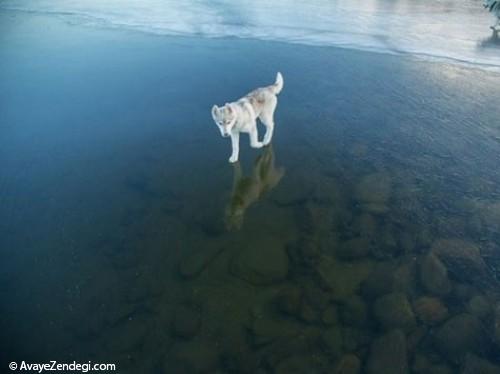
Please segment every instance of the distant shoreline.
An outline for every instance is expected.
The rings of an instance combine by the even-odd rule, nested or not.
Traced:
[[[223,36],[213,36],[201,34],[176,33],[165,30],[147,30],[129,25],[123,24],[114,24],[100,21],[99,18],[93,18],[93,16],[83,16],[77,13],[44,11],[20,9],[3,8],[0,2],[0,13],[20,14],[29,15],[33,17],[45,17],[49,19],[57,20],[72,27],[78,26],[90,29],[106,30],[141,34],[156,37],[183,40],[203,39],[210,40],[233,40],[266,43],[273,43],[320,48],[329,48],[403,57],[412,59],[418,62],[424,62],[448,64],[465,68],[478,70],[500,74],[500,65],[492,64],[445,56],[439,56],[428,53],[410,52],[373,47],[350,44],[328,44],[303,40],[280,40],[269,38],[260,38],[252,36],[243,36],[245,37],[227,35]],[[493,36],[485,39],[480,43],[485,45],[498,43],[499,54],[500,52],[500,38],[494,40]],[[75,17],[73,19],[64,17]]]

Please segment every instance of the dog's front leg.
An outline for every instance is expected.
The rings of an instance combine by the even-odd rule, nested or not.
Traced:
[[[229,157],[229,162],[232,163],[236,162],[238,161],[239,151],[239,133],[237,132],[233,132],[235,133],[231,133],[232,153],[230,159]]]
[[[263,147],[263,143],[258,141],[258,132],[256,126],[255,126],[249,134],[250,140],[250,144],[252,148],[261,148]]]

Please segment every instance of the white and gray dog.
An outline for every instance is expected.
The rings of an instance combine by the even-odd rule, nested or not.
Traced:
[[[212,108],[212,116],[223,137],[231,137],[232,145],[232,153],[228,161],[233,163],[238,161],[239,151],[239,133],[248,133],[250,138],[250,145],[254,148],[260,148],[269,144],[272,138],[274,129],[274,114],[277,104],[277,96],[283,88],[283,76],[278,71],[275,83],[269,86],[256,89],[237,101],[230,103],[226,103],[222,108],[215,105]],[[262,142],[258,141],[257,118],[263,123],[266,128],[266,132]]]
[[[496,32],[500,32],[500,0],[484,0],[483,6],[486,8],[492,13],[496,16],[497,20],[496,24],[490,27]]]

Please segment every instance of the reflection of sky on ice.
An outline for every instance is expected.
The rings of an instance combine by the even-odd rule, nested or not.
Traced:
[[[481,1],[455,0],[386,0],[346,1],[320,0],[309,3],[284,0],[270,2],[263,0],[221,0],[215,1],[201,0],[179,1],[141,0],[87,0],[6,0],[0,6],[4,8],[53,13],[90,25],[121,27],[159,34],[174,35],[200,35],[210,37],[229,36],[293,42],[318,45],[332,45],[391,53],[406,53],[434,58],[444,58],[471,63],[500,66],[500,47],[492,38],[489,26],[494,23],[494,17],[483,8]]]

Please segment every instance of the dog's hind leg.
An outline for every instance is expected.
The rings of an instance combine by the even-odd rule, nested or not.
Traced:
[[[261,121],[266,127],[266,132],[264,136],[263,142],[264,146],[269,145],[272,139],[274,128],[274,113],[277,103],[276,97],[273,97],[266,108],[262,112],[259,117]]]
[[[266,132],[264,136],[263,143],[264,146],[266,146],[270,144],[271,142],[274,130],[274,122],[268,122],[270,123],[266,124]]]
[[[274,123],[273,125],[267,126],[265,135],[263,141],[264,146],[266,146],[270,144],[272,139],[274,128]]]
[[[261,148],[263,147],[263,143],[258,141],[258,133],[256,125],[256,123],[254,127],[250,132],[249,134],[250,140],[250,144],[252,148]]]

